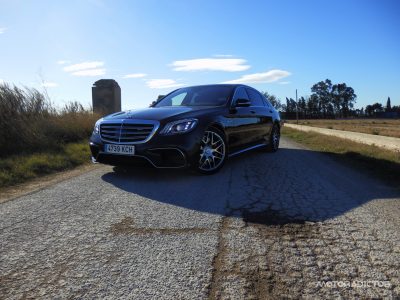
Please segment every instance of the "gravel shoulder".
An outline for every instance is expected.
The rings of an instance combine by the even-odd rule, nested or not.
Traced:
[[[72,170],[69,170],[48,175],[42,176],[24,183],[13,186],[2,188],[0,190],[0,204],[17,198],[40,190],[51,186],[55,184],[69,179],[91,171],[96,169],[102,167],[101,165],[89,164],[77,167]]]
[[[350,298],[381,298],[396,299],[400,294],[400,196],[398,190],[392,189],[336,162],[321,154],[313,152],[285,138],[278,153],[253,152],[230,160],[219,174],[211,176],[200,176],[187,172],[167,170],[141,169],[125,172],[116,172],[110,167],[100,167],[0,204],[0,299],[36,298],[61,299],[75,298],[88,299],[98,298],[143,299],[256,299],[301,298],[324,299],[335,297]],[[368,283],[374,281],[386,286],[351,287],[339,286],[338,282]]]
[[[293,124],[286,123],[285,126],[291,128],[303,131],[320,133],[322,134],[334,136],[346,139],[365,144],[371,145],[375,145],[379,147],[382,147],[387,149],[396,151],[400,151],[400,138],[391,137],[375,135],[356,132],[346,131],[331,129],[321,128],[309,126]]]

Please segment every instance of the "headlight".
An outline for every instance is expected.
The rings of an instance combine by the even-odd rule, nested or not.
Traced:
[[[184,133],[191,131],[196,125],[198,121],[197,119],[183,119],[185,120],[180,120],[168,123],[167,123],[161,131],[160,134],[164,135],[168,135]]]
[[[95,124],[93,132],[93,134],[99,134],[100,132],[100,122],[103,120],[101,119],[99,120],[98,120]]]

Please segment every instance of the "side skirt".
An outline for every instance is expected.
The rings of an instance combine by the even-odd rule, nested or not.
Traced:
[[[237,151],[228,155],[229,158],[240,154],[254,149],[265,147],[268,145],[265,144],[260,144],[253,146]]]

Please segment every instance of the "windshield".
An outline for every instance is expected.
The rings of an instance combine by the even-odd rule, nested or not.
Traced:
[[[182,88],[173,92],[165,97],[158,103],[154,107],[175,106],[221,106],[226,105],[230,98],[234,90],[234,86],[214,85],[216,86],[201,86]]]

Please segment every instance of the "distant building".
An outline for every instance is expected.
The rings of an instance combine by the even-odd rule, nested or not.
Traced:
[[[120,87],[116,81],[112,79],[102,79],[97,81],[93,84],[92,91],[92,97],[93,111],[102,115],[105,115],[116,112],[121,111],[121,91]]]

